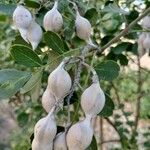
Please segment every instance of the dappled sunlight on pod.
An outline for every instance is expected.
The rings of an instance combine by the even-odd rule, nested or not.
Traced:
[[[63,25],[63,20],[62,16],[57,9],[58,5],[58,1],[55,1],[55,3],[52,9],[50,10],[45,14],[43,22],[45,30],[48,31],[52,31],[56,32],[60,31]]]
[[[67,150],[66,136],[66,132],[63,132],[59,133],[57,136],[56,134],[56,138],[54,140],[54,150]]]
[[[22,5],[18,5],[14,12],[13,13],[13,21],[20,33],[23,39],[27,42],[28,42],[27,37],[27,32],[28,28],[30,25],[32,21],[32,16],[30,12],[23,6]]]
[[[32,143],[32,150],[52,150],[53,148],[53,143],[42,144],[42,143],[37,141],[34,139]]]
[[[51,109],[52,109],[56,102],[54,95],[52,93],[48,87],[47,88],[43,94],[42,99],[42,105],[46,112],[49,113]]]
[[[146,33],[145,32],[146,36],[143,42],[143,46],[147,53],[148,51],[149,53],[150,45],[150,33]]]
[[[143,28],[148,30],[149,28],[150,30],[150,16],[147,16],[143,18],[142,22],[142,26]]]
[[[57,128],[53,112],[55,110],[51,110],[51,112],[45,117],[39,120],[36,124],[34,130],[34,139],[37,143],[38,142],[42,145],[48,145],[48,144],[53,142],[54,139],[57,131]],[[31,146],[37,147],[34,144]]]
[[[35,50],[40,42],[41,41],[43,32],[42,29],[39,24],[36,23],[35,20],[33,20],[28,29],[27,36],[28,41],[31,43],[33,51],[34,50]]]
[[[89,116],[87,116],[84,120],[77,123],[71,126],[69,130],[68,131],[67,136],[66,140],[67,138],[67,145],[69,149],[70,150],[85,150],[91,143],[93,135],[93,129],[91,123],[91,117]]]
[[[92,30],[91,24],[90,23],[86,18],[82,17],[78,11],[77,9],[76,19],[75,23],[76,31],[77,36],[81,39],[85,40],[86,42],[91,44],[91,39],[90,38]]]
[[[48,84],[50,88],[50,89],[54,95],[56,99],[56,101],[58,100],[62,100],[69,92],[71,88],[72,83],[71,78],[67,71],[64,68],[64,62],[62,62],[49,76],[48,80]]]
[[[93,83],[92,84],[92,85],[86,89],[83,93],[81,97],[81,106],[86,115],[90,115],[91,117],[95,116],[101,112],[105,104],[105,96],[103,91],[100,87],[100,85],[98,81]]]
[[[145,50],[143,44],[144,41],[146,37],[146,33],[142,32],[144,33],[140,34],[140,35],[137,42],[138,44],[138,53],[141,58],[145,53]]]

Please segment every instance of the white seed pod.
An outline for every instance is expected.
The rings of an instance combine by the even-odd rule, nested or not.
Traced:
[[[146,37],[146,34],[144,32],[141,34],[140,35],[137,42],[138,44],[138,53],[141,58],[145,53],[145,48],[143,47],[143,43]]]
[[[98,81],[93,83],[92,84],[92,85],[86,89],[83,93],[81,97],[81,106],[86,115],[91,115],[89,116],[93,117],[100,113],[102,110],[105,104],[105,96],[103,91],[100,87],[100,85]]]
[[[49,113],[50,111],[54,106],[56,102],[54,95],[52,93],[48,87],[47,88],[43,94],[42,99],[42,105],[46,112]]]
[[[32,143],[32,150],[53,150],[53,143],[42,144],[42,143],[34,139]]]
[[[55,137],[57,130],[57,128],[53,112],[53,110],[51,110],[47,116],[39,120],[36,124],[34,130],[34,139],[39,142],[41,143],[39,144],[46,145],[53,142],[53,140]]]
[[[90,38],[92,30],[92,28],[90,22],[85,18],[80,15],[78,11],[77,10],[76,20],[75,21],[76,33],[79,38],[84,40],[89,43],[90,40],[91,42]]]
[[[27,42],[28,42],[26,35],[27,34],[27,30],[30,25],[32,21],[32,16],[30,12],[23,6],[22,5],[18,5],[14,12],[13,13],[13,21],[17,28],[21,34],[22,38]]]
[[[146,36],[143,42],[143,46],[146,51],[149,52],[150,46],[150,34],[148,33],[146,33]]]
[[[48,11],[44,17],[43,24],[46,31],[52,31],[56,32],[60,31],[63,25],[63,20],[62,16],[57,9],[58,5],[58,1],[55,1],[55,3],[52,9]]]
[[[35,50],[40,42],[41,41],[43,32],[39,24],[38,24],[33,20],[28,29],[27,34],[27,38],[30,43],[31,43],[33,51],[34,50]]]
[[[85,120],[82,121],[77,123],[70,127],[70,129],[69,129],[66,137],[67,145],[69,149],[70,150],[85,150],[90,144],[92,140],[93,134],[93,129],[91,125],[91,117],[86,117]]]
[[[50,88],[50,89],[54,95],[56,99],[56,101],[61,100],[68,94],[71,88],[72,82],[71,83],[71,78],[67,71],[65,70],[64,69],[64,62],[62,62],[49,76],[48,81],[48,85]]]
[[[142,23],[142,27],[145,29],[150,29],[150,16],[146,16],[145,18],[144,16]]]
[[[56,137],[54,141],[54,150],[67,150],[66,136],[66,132],[62,132],[57,135],[56,136]]]

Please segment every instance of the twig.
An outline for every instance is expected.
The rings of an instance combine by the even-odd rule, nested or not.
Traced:
[[[118,134],[120,138],[120,135],[117,128],[114,124],[109,118],[105,118],[108,123],[113,127]]]
[[[102,144],[114,142],[120,142],[120,140],[118,139],[113,139],[111,140],[103,141],[99,144]]]
[[[140,103],[141,105],[140,101],[141,103],[142,91],[142,79],[141,74],[140,61],[140,57],[138,56],[137,60],[138,58],[138,82],[137,95],[138,95],[137,98],[136,105],[135,120],[135,125],[133,131],[133,136],[135,132],[136,132],[139,120],[140,112]]]

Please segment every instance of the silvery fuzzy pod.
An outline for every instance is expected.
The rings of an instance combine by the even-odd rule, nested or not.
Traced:
[[[87,117],[82,121],[77,123],[70,127],[70,129],[69,129],[66,137],[67,145],[69,150],[85,150],[91,143],[93,135],[93,129],[91,123],[91,117]]]
[[[50,90],[48,86],[47,88],[43,94],[42,99],[42,105],[46,112],[49,113],[50,111],[54,106],[56,102],[55,98],[51,91]]]
[[[30,43],[31,43],[33,51],[34,50],[35,50],[40,42],[41,41],[43,32],[42,29],[39,24],[38,24],[33,20],[28,29],[27,34],[27,38]]]
[[[149,53],[150,45],[150,33],[146,33],[145,32],[146,36],[143,42],[143,46],[145,50]]]
[[[144,47],[143,44],[144,41],[146,37],[146,33],[144,32],[141,34],[140,35],[137,41],[138,45],[138,53],[141,58],[145,53],[146,52]]]
[[[36,124],[34,130],[34,139],[39,142],[41,143],[39,144],[46,145],[49,143],[52,143],[57,131],[56,120],[55,122],[54,114],[51,112],[54,110],[51,110],[47,116],[39,120]]]
[[[20,33],[23,39],[27,42],[28,42],[27,37],[27,30],[30,25],[32,21],[32,16],[30,12],[23,6],[22,5],[18,5],[14,12],[13,13],[13,21]]]
[[[100,113],[102,110],[105,104],[105,95],[103,91],[100,87],[100,86],[99,82],[94,82],[93,84],[84,91],[81,97],[81,106],[86,115],[91,115],[89,116],[93,117]]]
[[[54,141],[54,150],[67,150],[66,136],[66,132],[62,132],[57,135],[56,136],[56,137]]]
[[[63,20],[62,16],[57,9],[58,5],[58,1],[55,1],[55,3],[52,9],[47,12],[44,17],[43,24],[46,31],[52,31],[56,32],[60,31],[63,25]]]
[[[145,29],[150,29],[150,16],[146,16],[145,18],[144,16],[142,23],[142,27]]]
[[[75,21],[76,33],[79,38],[85,40],[87,42],[91,41],[90,40],[91,33],[92,29],[90,22],[85,18],[80,15],[78,11],[77,10],[76,20]]]
[[[43,144],[38,141],[34,139],[32,143],[32,150],[53,150],[53,143],[51,143]]]
[[[63,62],[49,75],[48,80],[48,85],[50,88],[50,89],[54,95],[56,99],[56,101],[62,100],[70,91],[72,83],[71,78],[67,71],[64,68],[64,62]]]

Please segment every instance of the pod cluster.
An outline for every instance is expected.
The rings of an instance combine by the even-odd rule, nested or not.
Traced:
[[[57,129],[55,118],[55,108],[59,107],[63,107],[64,96],[65,98],[69,93],[72,85],[72,81],[70,76],[66,70],[65,69],[65,61],[64,61],[53,71],[52,71],[48,78],[48,84],[46,89],[43,94],[42,99],[42,105],[45,110],[48,114],[47,116],[39,120],[36,124],[34,130],[34,139],[32,143],[32,150],[48,149],[50,150],[54,149],[55,150],[85,150],[90,144],[92,140],[93,134],[93,128],[91,123],[91,119],[101,112],[104,106],[105,102],[105,96],[103,90],[101,89],[98,77],[97,78],[97,74],[95,80],[95,74],[94,76],[92,84],[82,93],[81,98],[81,106],[85,114],[85,119],[76,123],[73,125],[67,130],[56,135]]]
[[[42,99],[42,105],[45,110],[48,114],[47,116],[39,120],[36,124],[34,130],[34,139],[32,143],[32,150],[53,150],[51,149],[58,150],[67,150],[66,141],[66,132],[62,132],[57,135],[56,136],[57,131],[57,127],[55,119],[55,113],[56,107],[62,107],[63,105],[63,100],[64,98],[70,91],[72,84],[71,78],[67,71],[64,68],[64,62],[63,62],[49,75],[48,80],[48,84],[46,89],[43,94]]]
[[[139,37],[138,42],[138,52],[140,57],[142,57],[147,51],[149,54],[150,44],[150,33],[148,32],[142,32]],[[142,23],[143,24],[141,24],[143,29],[146,30],[150,30],[150,16],[147,16],[143,18]]]
[[[38,23],[36,23],[35,19],[27,8],[20,4],[18,4],[18,5],[13,13],[13,21],[19,31],[21,36],[26,42],[31,44],[32,45],[32,49],[35,50],[40,42],[41,41],[43,32],[42,29]],[[45,30],[45,31],[49,31],[58,32],[62,29],[63,25],[63,18],[59,11],[58,10],[58,1],[56,0],[52,9],[47,12],[44,17],[43,22],[43,26]],[[76,10],[76,19],[75,21],[76,33],[79,38],[85,40],[88,44],[92,44],[91,37],[90,39],[92,28],[90,22],[85,18],[81,16],[77,8]]]
[[[90,87],[89,87],[85,90],[81,96],[81,106],[85,114],[85,119],[81,121],[78,122],[69,128],[66,138],[67,144],[69,150],[84,150],[88,148],[88,147],[91,143],[93,135],[93,128],[91,123],[91,119],[101,112],[105,104],[105,96],[103,91],[100,87],[100,85],[97,77],[96,76],[96,80],[94,80]]]

